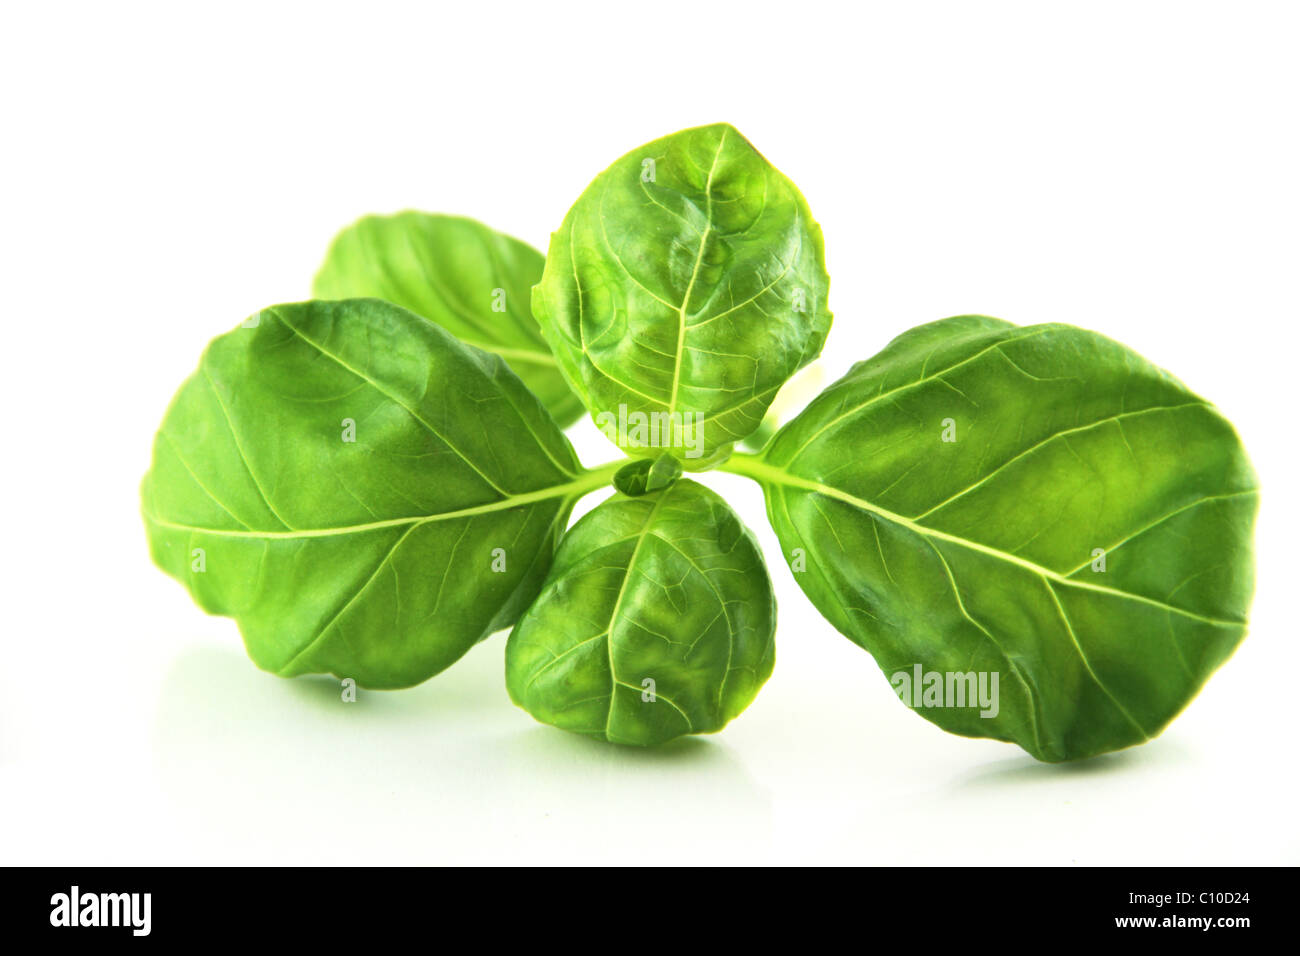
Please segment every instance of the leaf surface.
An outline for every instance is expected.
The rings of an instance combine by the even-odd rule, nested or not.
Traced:
[[[1013,741],[1042,761],[1090,756],[1142,742],[1161,732],[1244,637],[1253,583],[1252,532],[1257,506],[1256,478],[1232,426],[1212,406],[1136,354],[1101,335],[1057,324],[1020,328],[995,319],[966,315],[913,329],[852,370],[779,431],[760,457],[736,458],[729,467],[763,484],[770,518],[804,593],[839,630],[869,651],[903,697],[898,674],[999,674],[1000,705],[994,717],[945,695],[942,706],[913,705],[922,715],[954,733]]]
[[[684,734],[715,732],[749,705],[773,669],[775,604],[765,565],[751,533],[718,495],[685,478],[663,490],[632,498],[619,495],[599,505],[565,535],[544,589],[513,630],[507,645],[507,683],[512,699],[540,721],[612,742],[651,746]]]
[[[468,218],[408,211],[392,216],[366,216],[337,234],[313,283],[313,295],[319,299],[379,297],[428,318],[468,344],[501,355],[564,428],[582,414],[582,404],[568,387],[530,309],[531,288],[543,274],[543,255],[531,246]]]
[[[499,357],[463,345],[449,333],[405,309],[373,299],[272,306],[209,345],[196,372],[176,394],[155,440],[153,464],[142,485],[143,511],[153,558],[162,569],[183,583],[204,610],[236,618],[251,658],[261,667],[284,676],[326,671],[377,688],[412,685],[443,669],[490,632],[510,625],[539,589],[576,496],[608,481],[609,473],[585,472],[549,415]]]
[[[755,430],[782,383],[819,353],[830,326],[822,235],[799,191],[732,126],[721,124],[680,131],[626,154],[593,181],[552,237],[544,274],[533,295],[533,309],[572,387],[606,433],[630,454],[658,447],[690,461],[705,462]],[[633,428],[609,428],[620,423],[620,408],[630,415],[664,415],[682,434],[638,436]]]

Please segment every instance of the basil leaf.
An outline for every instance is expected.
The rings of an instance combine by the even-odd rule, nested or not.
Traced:
[[[397,306],[373,299],[272,306],[209,345],[195,374],[181,386],[161,426],[141,495],[152,556],[162,569],[183,583],[204,610],[236,618],[253,661],[282,676],[327,671],[377,689],[415,684],[444,669],[489,632],[509,626],[538,591],[576,496],[607,482],[614,468],[585,473],[551,418],[500,358],[463,345],[443,329]]]
[[[730,125],[720,124],[672,134],[628,153],[596,178],[573,206],[552,238],[543,276],[533,295],[533,309],[566,377],[602,429],[626,452],[643,455],[650,447],[669,451],[699,471],[757,428],[781,384],[820,352],[830,325],[822,235],[798,189]]]
[[[530,288],[542,277],[543,255],[532,247],[468,218],[407,211],[392,216],[366,216],[336,235],[312,287],[316,299],[381,298],[430,319],[468,344],[502,356],[563,427],[575,422],[583,407],[564,380],[530,310]]]
[[[1243,638],[1253,585],[1252,532],[1257,505],[1256,478],[1233,428],[1213,407],[1136,354],[1101,335],[1057,324],[1020,328],[989,318],[965,316],[910,330],[829,388],[778,433],[761,457],[734,458],[729,468],[763,484],[770,518],[802,589],[837,628],[871,653],[904,699],[937,725],[959,734],[1013,741],[1041,760],[1058,761],[1111,751],[1153,738],[1180,712]],[[999,675],[999,703],[991,708],[969,705],[970,675]],[[937,673],[946,689],[926,700],[916,679],[932,687]]]
[[[683,470],[679,460],[668,454],[663,454],[654,459],[637,459],[624,466],[614,475],[613,485],[624,494],[635,497],[659,490],[669,486],[682,476]]]
[[[544,589],[513,630],[506,647],[507,685],[512,699],[541,722],[614,742],[652,746],[684,734],[716,732],[748,706],[773,670],[775,603],[767,572],[753,536],[719,496],[690,480],[680,480],[665,490],[635,498],[618,496],[599,505],[565,534]]]

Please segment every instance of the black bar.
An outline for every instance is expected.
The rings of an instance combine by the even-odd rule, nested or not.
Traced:
[[[10,891],[0,896],[5,938],[35,934],[55,943],[60,936],[94,944],[111,937],[143,946],[150,940],[219,942],[284,938],[295,942],[398,939],[416,932],[438,946],[453,945],[448,930],[495,945],[541,933],[530,945],[560,945],[565,934],[575,946],[602,922],[626,933],[629,946],[695,938],[691,925],[711,922],[736,945],[761,945],[780,921],[810,942],[833,930],[892,947],[905,941],[988,943],[995,939],[1114,939],[1235,942],[1262,928],[1273,938],[1294,938],[1293,869],[1104,869],[938,868],[798,873],[695,870],[665,874],[652,867],[630,867],[615,874],[454,872],[417,869],[343,868],[322,868],[44,868],[7,870]],[[68,926],[74,885],[81,908],[77,921],[118,921],[118,926]],[[144,918],[144,894],[148,894],[147,934]]]

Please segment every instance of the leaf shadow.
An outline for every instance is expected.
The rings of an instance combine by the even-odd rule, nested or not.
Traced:
[[[654,747],[619,745],[541,725],[534,725],[502,738],[493,744],[502,753],[516,758],[566,762],[593,767],[621,766],[630,769],[643,767],[663,769],[667,767],[701,767],[720,764],[728,759],[728,750],[717,741],[704,736],[684,736]]]
[[[284,679],[259,671],[236,646],[194,646],[179,653],[162,682],[154,728],[155,771],[169,802],[196,826],[221,833],[221,842],[247,858],[331,863],[341,841],[354,861],[464,862],[570,859],[598,862],[626,861],[641,841],[677,858],[737,841],[757,857],[771,824],[771,799],[724,740],[685,738],[656,749],[616,746],[540,725],[510,702],[503,685],[501,645],[477,647],[452,669],[415,688],[399,691],[358,691],[355,703],[343,703],[339,683],[332,678]]]
[[[1027,754],[1023,754],[980,767],[963,775],[953,783],[953,788],[971,790],[986,789],[1017,788],[1025,786],[1055,784],[1065,781],[1104,777],[1132,773],[1143,768],[1182,763],[1189,757],[1187,751],[1172,741],[1162,740],[1085,759],[1058,763],[1040,762]]]
[[[174,731],[199,731],[209,740],[246,736],[250,739],[274,736],[277,731],[314,728],[395,728],[404,724],[428,725],[431,720],[490,712],[504,713],[512,709],[503,685],[499,658],[490,653],[471,653],[450,670],[414,687],[396,690],[355,689],[354,699],[345,699],[341,680],[325,674],[283,678],[258,669],[237,647],[206,645],[190,647],[178,654],[162,683],[159,729],[163,741]]]

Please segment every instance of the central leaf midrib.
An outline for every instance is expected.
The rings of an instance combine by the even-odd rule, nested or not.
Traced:
[[[211,528],[176,522],[145,512],[144,516],[146,520],[160,527],[221,537],[265,539],[292,539],[339,536],[459,518],[507,510],[552,498],[577,497],[602,485],[622,462],[598,469],[570,482],[520,494],[511,495],[497,501],[441,513],[408,516],[354,525],[278,532],[272,531]]]
[[[1209,617],[1132,592],[1071,578],[1030,560],[966,538],[919,524],[910,519],[829,485],[796,476],[753,458],[735,456],[722,469],[759,480],[818,493],[871,513],[919,535],[948,542],[1018,566],[1039,576],[1067,587],[1084,589],[1146,604],[1208,624],[1221,627],[1244,627],[1246,622]]]
[[[628,591],[637,559],[642,546],[648,537],[655,517],[663,503],[668,499],[670,493],[666,492],[658,497],[647,514],[637,535],[637,541],[628,560],[621,585],[610,615],[608,625],[605,629],[607,656],[611,682],[610,697],[604,733],[608,740],[609,736],[616,702],[618,686],[633,687],[618,679],[615,668],[614,655],[614,631],[624,599]],[[690,720],[681,709],[673,705],[686,720],[689,733],[693,725]]]
[[[704,189],[706,206],[705,215],[705,227],[701,234],[699,247],[690,278],[678,311],[678,335],[673,377],[667,413],[672,416],[676,410],[679,391],[682,361],[685,349],[685,337],[687,329],[687,312],[707,244],[708,238],[713,227],[712,194],[712,185],[717,166],[726,138],[725,128],[719,139],[706,180]]]

